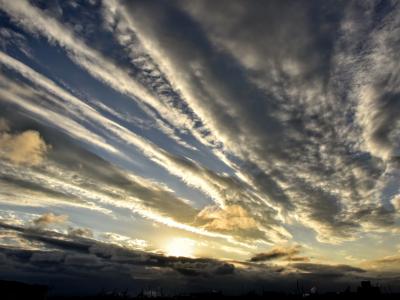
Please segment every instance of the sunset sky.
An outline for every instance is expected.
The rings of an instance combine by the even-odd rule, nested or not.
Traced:
[[[277,289],[294,288],[297,280],[324,288],[341,287],[367,279],[384,283],[400,290],[400,4],[396,1],[288,1],[193,0],[151,1],[95,0],[53,1],[0,0],[0,278],[50,284],[62,292],[98,292],[99,287],[140,289],[145,286],[163,286],[175,291],[189,291],[219,288],[236,294],[254,286]]]

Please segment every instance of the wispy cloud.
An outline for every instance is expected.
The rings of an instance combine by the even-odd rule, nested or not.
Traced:
[[[317,231],[319,240],[335,242],[345,239],[352,239],[361,228],[364,221],[353,222],[357,209],[353,203],[369,203],[374,210],[383,210],[379,201],[371,203],[366,196],[374,192],[374,182],[384,170],[381,162],[367,155],[361,147],[362,141],[357,141],[362,125],[348,118],[357,106],[351,92],[347,94],[339,84],[338,77],[345,72],[345,59],[350,59],[352,48],[339,48],[340,43],[347,45],[346,25],[350,16],[344,11],[354,9],[351,4],[325,8],[312,3],[292,6],[275,2],[264,4],[247,5],[239,2],[229,5],[223,3],[203,2],[184,3],[179,1],[162,5],[162,9],[153,9],[154,4],[137,2],[122,5],[128,9],[125,15],[138,37],[175,88],[181,92],[185,100],[209,129],[215,140],[222,142],[226,150],[236,155],[253,167],[240,169],[255,187],[263,192],[262,197],[272,205],[280,207],[290,216]],[[395,32],[389,28],[394,16],[388,16],[386,35],[394,36]],[[268,28],[268,39],[256,38],[265,33],[263,28]],[[221,7],[227,7],[232,18],[224,18],[226,11]],[[359,52],[359,59],[369,59]],[[360,18],[369,18],[366,11]],[[280,11],[279,17],[272,12]],[[271,18],[265,17],[270,12]]]
[[[235,263],[210,260],[175,260],[147,253],[139,255],[145,262],[128,265],[123,277],[132,270],[147,280],[150,276],[145,267],[156,268],[180,278],[195,277],[200,280],[213,276],[253,282],[263,268],[271,282],[281,275],[285,282],[298,274],[311,280],[319,276],[341,280],[369,275],[369,268],[383,269],[396,260],[399,228],[400,130],[399,82],[400,8],[393,3],[361,2],[219,1],[101,1],[44,3],[36,1],[0,1],[0,198],[0,210],[24,215],[35,230],[35,238],[27,237],[24,228],[7,228],[9,239],[30,251],[50,242],[39,231],[49,224],[65,227],[63,236],[50,234],[52,238],[85,244],[114,253],[116,245],[147,250],[152,240],[162,252],[170,240],[194,240],[203,253],[237,259]],[[48,257],[70,271],[82,264],[95,269],[120,268],[125,257],[92,253],[86,249],[70,255],[60,248]],[[34,264],[46,264],[46,253],[32,254]],[[346,257],[367,265],[346,266]],[[61,224],[59,216],[70,215],[69,221]],[[22,235],[36,242],[24,244]],[[369,247],[378,241],[380,247]]]
[[[290,247],[276,247],[271,250],[267,252],[259,253],[250,258],[251,263],[252,262],[261,262],[277,260],[296,261],[307,261],[310,259],[307,257],[302,256],[298,256],[301,252],[301,247],[299,246],[292,246]]]

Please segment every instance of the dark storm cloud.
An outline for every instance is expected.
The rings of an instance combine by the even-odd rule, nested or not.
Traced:
[[[353,274],[364,273],[367,272],[363,269],[354,267],[347,265],[334,265],[336,266],[320,264],[306,263],[296,263],[291,265],[301,271],[306,272],[304,276],[314,278],[328,278],[345,277],[346,275]]]
[[[0,225],[3,229],[12,230],[16,232],[27,241],[37,241],[42,243],[42,249],[9,248],[1,247],[0,252],[5,259],[0,262],[3,267],[1,272],[2,276],[10,277],[11,276],[23,278],[29,274],[37,281],[41,278],[46,282],[55,274],[61,274],[65,278],[72,276],[77,280],[85,278],[91,284],[89,289],[94,293],[95,281],[100,277],[109,278],[110,282],[105,286],[111,289],[118,286],[117,282],[119,278],[123,278],[123,282],[136,283],[135,289],[139,289],[150,283],[162,282],[171,288],[187,284],[181,276],[201,278],[210,280],[223,276],[232,276],[235,272],[235,268],[231,263],[205,258],[170,257],[159,254],[133,250],[78,236],[62,234],[35,228],[27,228],[1,223]],[[172,284],[174,280],[179,280],[179,285]],[[168,273],[171,282],[165,277]],[[102,275],[96,275],[100,271]]]
[[[280,248],[275,248],[269,251],[270,252],[259,253],[252,257],[251,257],[250,261],[253,262],[260,262],[273,260],[282,259],[286,259],[291,260],[292,258],[303,259],[296,256],[300,253],[300,247],[290,247],[286,248],[282,247],[278,247]]]
[[[183,257],[170,257],[154,253],[133,250],[83,237],[70,234],[66,235],[36,228],[26,228],[4,223],[0,223],[0,227],[10,230],[14,230],[27,240],[34,240],[42,242],[47,245],[48,249],[53,249],[54,253],[50,252],[48,261],[51,263],[54,257],[60,257],[60,251],[67,254],[73,254],[65,263],[68,265],[82,265],[93,264],[100,267],[113,262],[117,265],[140,265],[152,267],[169,268],[185,275],[194,276],[228,275],[234,273],[234,266],[228,263],[216,260],[205,258],[196,259]],[[46,255],[40,253],[41,262],[46,261]],[[33,260],[38,261],[39,255],[35,255]],[[22,257],[26,257],[27,250],[24,250]]]

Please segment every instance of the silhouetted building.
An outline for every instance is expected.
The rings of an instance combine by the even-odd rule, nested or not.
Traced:
[[[48,287],[43,285],[33,285],[19,282],[11,281],[0,280],[0,299],[5,300],[18,300],[22,299],[37,300],[43,300],[47,298]]]
[[[212,290],[211,291],[205,292],[198,292],[190,293],[190,297],[192,298],[205,299],[210,299],[223,297],[223,295],[222,291]]]
[[[370,281],[363,281],[362,280],[360,288],[359,286],[356,293],[368,296],[375,295],[379,295],[381,292],[379,287],[377,286],[372,286]]]

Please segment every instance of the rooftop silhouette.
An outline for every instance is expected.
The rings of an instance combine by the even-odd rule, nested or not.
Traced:
[[[112,290],[114,291],[102,291],[94,295],[85,296],[81,295],[70,296],[60,295],[48,295],[49,289],[46,285],[29,284],[20,282],[0,280],[0,299],[5,300],[17,300],[21,299],[38,300],[51,299],[55,300],[84,299],[90,300],[135,299],[205,299],[209,300],[218,299],[263,299],[377,299],[377,295],[381,299],[399,299],[400,293],[382,292],[379,286],[374,285],[369,281],[361,281],[360,285],[353,293],[349,287],[342,291],[322,293],[318,293],[317,287],[313,287],[308,291],[283,291],[279,292],[263,290],[261,293],[251,290],[241,295],[226,295],[221,291],[215,290],[172,295],[165,294],[162,289],[144,289],[139,293],[131,296],[128,290],[122,291]]]

